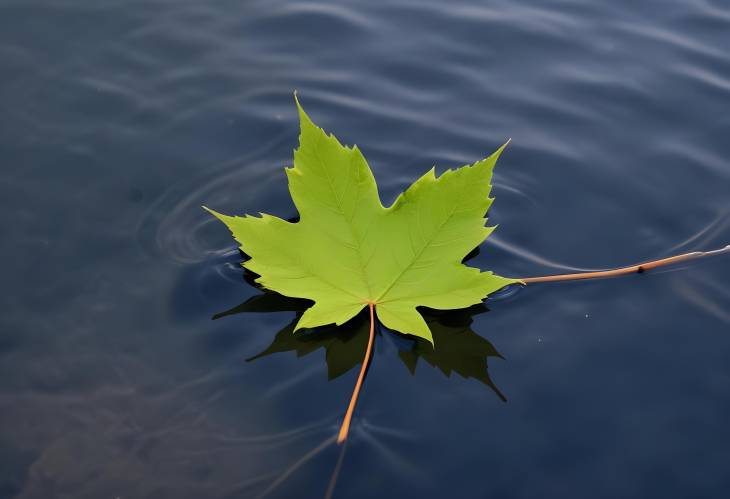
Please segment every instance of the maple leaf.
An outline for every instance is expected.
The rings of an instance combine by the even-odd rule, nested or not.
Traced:
[[[242,265],[260,276],[256,281],[263,287],[289,297],[310,299],[315,303],[303,313],[294,330],[332,324],[342,325],[368,306],[388,329],[424,338],[433,344],[433,337],[426,322],[416,308],[422,306],[438,309],[459,309],[480,303],[487,295],[519,280],[505,278],[462,264],[462,259],[491,233],[494,227],[485,227],[485,215],[493,200],[490,196],[492,170],[506,144],[486,159],[436,176],[433,168],[415,182],[387,209],[381,202],[372,172],[357,146],[347,147],[315,125],[296,99],[300,120],[299,148],[294,151],[294,166],[286,169],[291,197],[300,215],[300,221],[292,223],[271,215],[249,216],[228,216],[206,208],[228,226],[241,248],[251,258]]]

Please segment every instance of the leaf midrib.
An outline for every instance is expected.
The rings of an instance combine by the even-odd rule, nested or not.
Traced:
[[[336,191],[333,183],[319,153],[319,147],[315,147],[314,153],[321,170],[323,171],[329,187],[335,199],[335,202],[340,214],[344,220],[352,239],[357,246],[355,250],[357,257],[361,275],[367,289],[367,295],[369,299],[372,295],[372,291],[362,259],[362,252],[360,242],[353,231],[352,224],[352,220],[347,217],[342,207],[341,200]],[[324,132],[318,135],[318,145],[322,142]],[[349,187],[351,172],[348,170],[348,181],[345,187]],[[350,167],[353,168],[353,159],[351,155],[350,160]],[[352,296],[356,296],[351,293],[347,292]],[[354,150],[348,151],[352,154]],[[347,193],[343,192],[343,197]],[[358,196],[359,199],[359,191]]]

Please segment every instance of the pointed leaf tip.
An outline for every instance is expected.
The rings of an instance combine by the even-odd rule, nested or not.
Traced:
[[[294,94],[294,98],[300,119],[300,123],[305,121],[313,124],[312,120],[311,119],[307,114],[304,109],[299,100],[297,91],[295,91]]]
[[[208,207],[203,205],[202,208],[209,213],[215,217],[222,220],[227,215],[224,215]]]
[[[497,157],[498,158],[508,145],[511,143],[512,139],[510,137],[508,140],[497,149],[493,155]]]

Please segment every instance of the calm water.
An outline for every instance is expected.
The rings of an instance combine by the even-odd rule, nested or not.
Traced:
[[[236,213],[265,211],[287,218],[295,215],[283,172],[298,138],[293,89],[317,123],[365,151],[387,202],[434,163],[441,170],[486,156],[510,136],[513,141],[497,168],[491,221],[500,226],[471,264],[509,276],[527,276],[616,266],[693,250],[713,249],[730,243],[730,8],[723,0],[389,2],[0,0],[0,190],[4,294],[0,298],[0,498],[172,498],[323,497],[341,456],[334,497],[509,498],[719,498],[730,488],[730,257],[725,256],[622,279],[534,286],[487,301],[489,311],[473,310],[429,319],[453,348],[438,354],[382,330],[345,454],[332,442],[355,380],[364,339],[356,324],[347,331],[292,341],[286,330],[302,303],[266,297],[218,319],[211,318],[261,293],[245,281],[238,253],[226,229],[201,210],[201,204]],[[263,351],[284,350],[245,362]]]

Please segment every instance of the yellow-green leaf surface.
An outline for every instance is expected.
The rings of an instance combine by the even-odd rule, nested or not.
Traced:
[[[494,228],[485,226],[485,215],[493,200],[489,196],[493,168],[504,146],[486,159],[436,176],[433,168],[415,182],[387,208],[382,205],[372,172],[359,148],[344,146],[313,123],[297,101],[301,128],[299,148],[294,151],[294,166],[286,169],[290,193],[300,216],[299,222],[292,223],[270,215],[236,217],[208,210],[226,224],[244,252],[251,257],[243,265],[260,276],[257,280],[263,287],[291,297],[306,298],[316,302],[301,317],[295,329],[308,328],[334,323],[341,325],[372,302],[381,322],[390,329],[424,338],[433,342],[431,332],[416,307],[425,306],[437,309],[459,309],[478,303],[489,294],[516,281],[461,264],[462,259],[488,236]]]

